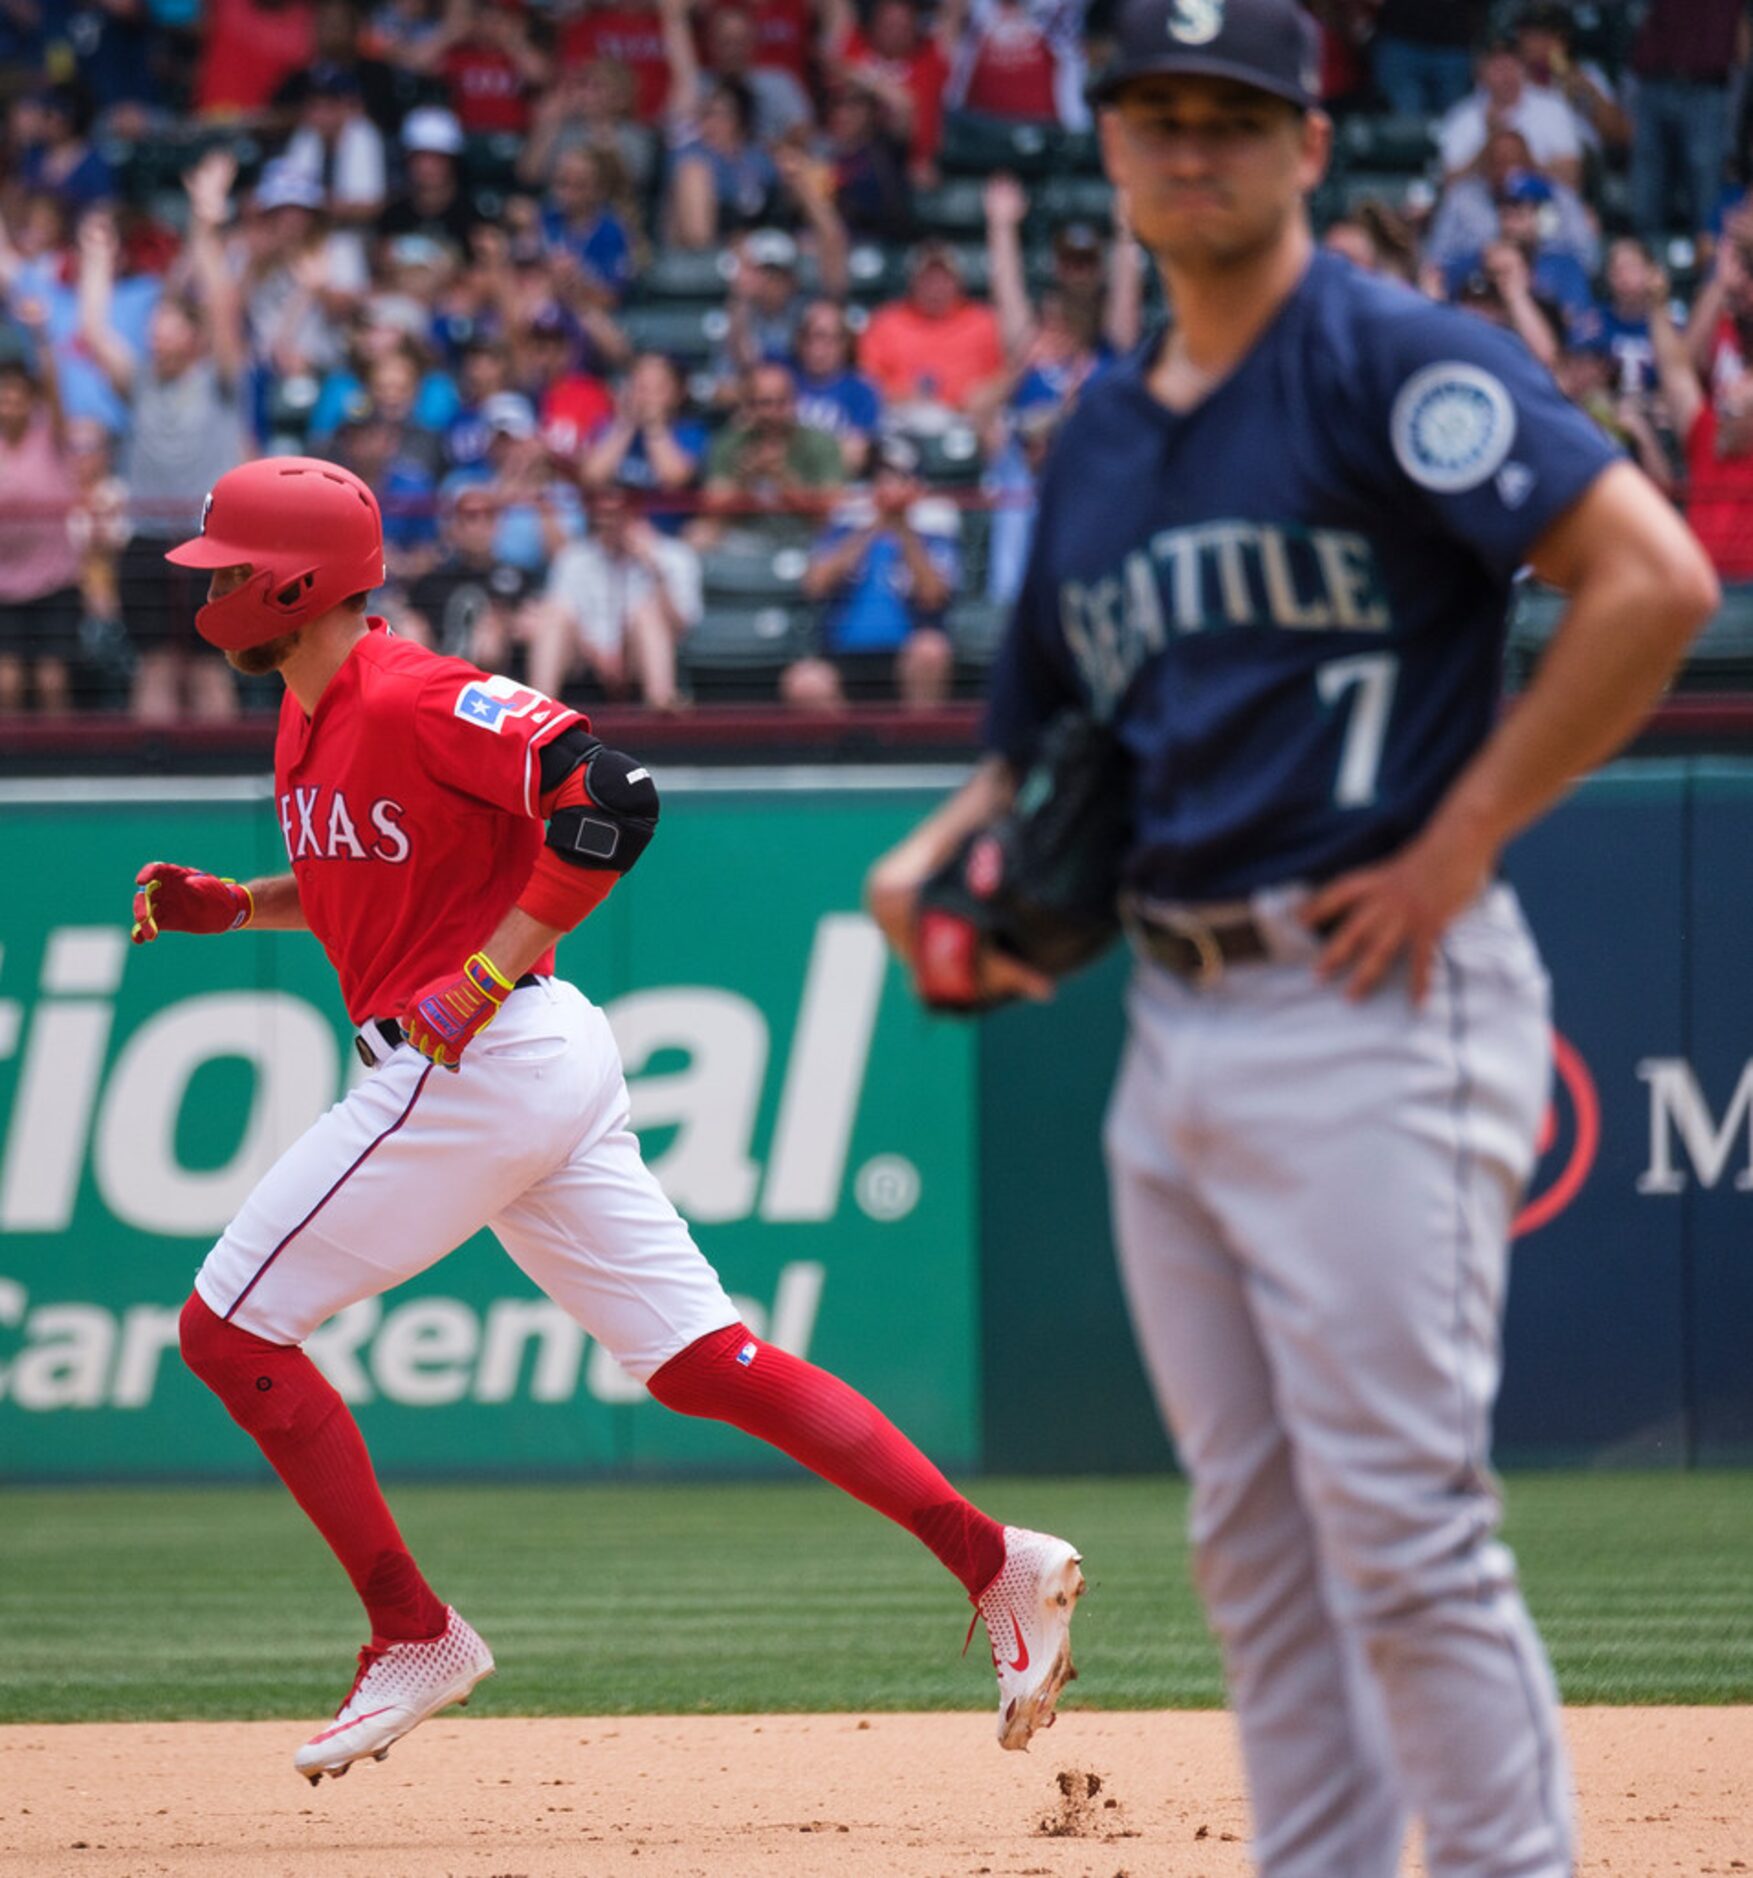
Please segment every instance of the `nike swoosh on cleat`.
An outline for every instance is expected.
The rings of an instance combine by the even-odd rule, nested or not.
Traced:
[[[386,1705],[382,1708],[353,1717],[344,1723],[340,1723],[313,1737],[307,1745],[312,1746],[325,1741],[367,1720],[388,1712],[395,1705]]]
[[[1016,1647],[1020,1655],[1008,1665],[1016,1672],[1026,1671],[1030,1662],[1030,1656],[1020,1623],[1017,1618],[1013,1607],[1011,1614]]]

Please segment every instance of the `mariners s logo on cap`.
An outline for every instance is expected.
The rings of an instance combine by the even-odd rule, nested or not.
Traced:
[[[1186,45],[1204,45],[1215,39],[1223,28],[1224,0],[1174,0],[1167,22],[1168,32],[1173,39]]]
[[[1392,445],[1401,467],[1414,482],[1437,493],[1458,493],[1481,485],[1503,465],[1515,436],[1516,412],[1505,386],[1492,374],[1470,363],[1450,360],[1429,365],[1409,379],[1394,401],[1390,422]]]

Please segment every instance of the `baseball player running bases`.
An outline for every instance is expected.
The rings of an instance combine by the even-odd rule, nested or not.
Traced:
[[[397,638],[364,607],[384,575],[381,515],[371,491],[352,473],[317,459],[280,457],[233,469],[211,491],[201,533],[168,558],[210,573],[196,629],[242,672],[283,676],[274,783],[291,872],[242,884],[162,861],[139,870],[132,936],[308,928],[327,950],[369,1073],[269,1170],[203,1263],[180,1321],[183,1356],[260,1448],[334,1552],[365,1606],[371,1633],[342,1708],[294,1757],[313,1784],[387,1748],[425,1718],[466,1697],[494,1665],[486,1643],[429,1585],[396,1529],[352,1414],[299,1346],[328,1317],[427,1268],[486,1225],[530,1277],[671,1410],[726,1421],[767,1442],[913,1532],[958,1577],[986,1624],[999,1683],[999,1742],[1025,1748],[1072,1675],[1068,1625],[1084,1584],[1078,1552],[1062,1539],[997,1523],[975,1507],[869,1402],[840,1380],[753,1335],[639,1155],[621,1063],[604,1014],[554,971],[554,944],[602,901],[655,835],[659,796],[645,768],[592,736],[586,718],[538,693]]]
[[[1548,980],[1498,861],[1505,844],[1634,731],[1719,597],[1712,570],[1682,522],[1508,334],[1316,251],[1305,203],[1327,163],[1332,127],[1316,106],[1314,28],[1291,0],[1126,0],[1117,23],[1117,60],[1097,89],[1104,163],[1162,274],[1175,321],[1084,391],[1045,471],[1031,562],[989,693],[986,759],[965,788],[872,870],[870,901],[897,948],[912,957],[917,887],[966,834],[1003,809],[1044,725],[1075,706],[1110,724],[1133,760],[1122,908],[1135,956],[1127,1043],[1105,1135],[1124,1286],[1146,1365],[1191,1484],[1194,1573],[1222,1649],[1249,1782],[1257,1867],[1272,1878],[1391,1878],[1414,1814],[1434,1878],[1562,1878],[1573,1866],[1570,1792],[1553,1680],[1503,1545],[1488,1446],[1511,1224],[1532,1163],[1549,1080]],[[1570,606],[1529,690],[1499,721],[1500,663],[1511,578],[1527,562]],[[1047,994],[1041,975],[988,950],[975,991]]]

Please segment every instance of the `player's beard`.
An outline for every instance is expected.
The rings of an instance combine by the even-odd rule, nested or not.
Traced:
[[[241,674],[252,677],[264,676],[278,669],[290,655],[298,640],[295,632],[276,637],[252,646],[226,650],[224,655],[228,663]]]

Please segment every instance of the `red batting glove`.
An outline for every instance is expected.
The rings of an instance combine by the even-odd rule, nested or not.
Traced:
[[[470,1041],[492,1023],[505,999],[514,987],[481,951],[470,956],[460,973],[433,981],[415,993],[399,1020],[408,1042],[437,1065],[455,1072],[459,1067],[460,1058]]]
[[[236,881],[174,864],[153,861],[142,868],[136,876],[131,937],[133,944],[150,943],[164,930],[216,935],[249,925],[255,910],[249,889]]]

